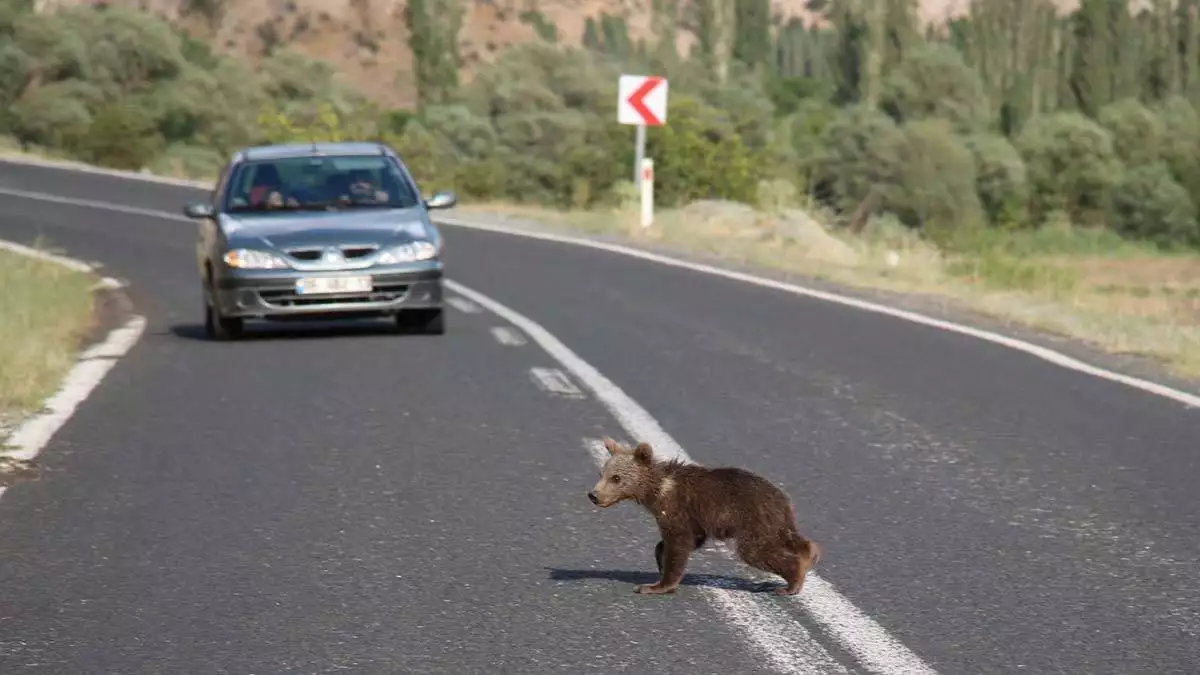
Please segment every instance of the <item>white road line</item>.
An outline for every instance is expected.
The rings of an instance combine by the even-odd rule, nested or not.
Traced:
[[[616,385],[536,322],[491,298],[447,278],[447,286],[520,329],[581,382],[605,405],[631,438],[651,443],[657,454],[687,462],[693,461],[678,443],[660,426],[655,418]],[[914,675],[929,675],[936,672],[919,657],[893,638],[880,625],[857,609],[830,584],[811,571],[801,596],[801,604],[809,613],[841,646],[854,655],[867,667],[879,673]],[[796,654],[812,650],[812,646],[798,647],[796,643],[808,639],[798,632],[796,642],[788,642],[786,634],[760,627],[771,624],[771,619],[759,612],[753,615],[762,625],[737,623],[741,620],[731,614],[731,621],[750,633],[751,637],[770,657],[784,672],[801,673],[814,671],[808,658],[798,658]],[[756,630],[775,636],[759,643]]]
[[[559,369],[553,368],[534,367],[529,371],[533,380],[543,391],[569,398],[585,398],[584,394],[571,380],[568,376]]]
[[[453,297],[449,297],[444,300],[447,304],[464,313],[469,314],[476,314],[480,313],[481,309],[469,301],[462,298]]]
[[[133,207],[93,200],[66,197],[45,193],[0,187],[0,195],[4,195],[34,200],[51,202],[123,213],[184,222],[194,222],[181,215],[177,215],[163,210]]]
[[[713,585],[703,585],[698,588],[734,626],[745,632],[750,641],[764,653],[776,669],[785,673],[849,674],[848,670],[842,665],[817,641],[805,627],[788,614],[775,597],[758,599],[743,590],[723,588]],[[583,443],[594,464],[600,469],[610,456],[601,439],[585,438]]]
[[[68,373],[57,392],[44,403],[44,411],[26,420],[16,427],[0,449],[0,456],[21,461],[32,461],[52,437],[103,379],[120,358],[126,354],[140,338],[144,331],[146,320],[141,316],[135,316],[124,325],[110,332],[104,341],[86,350]],[[0,240],[0,247],[24,255],[61,264],[77,271],[90,272],[93,268],[83,261],[44,252],[11,242]],[[121,282],[105,277],[100,284],[109,287],[121,287]]]
[[[716,276],[842,305],[972,337],[1028,354],[1060,367],[1122,384],[1181,403],[1191,408],[1200,408],[1200,395],[1095,366],[1054,350],[1012,337],[860,299],[700,263],[691,262],[626,246],[565,235],[529,231],[438,216],[436,221],[447,225],[578,246],[619,254],[668,266]],[[190,222],[186,217],[169,212],[66,197],[44,193],[0,187],[0,194],[38,200],[62,203]],[[181,181],[132,173],[85,169],[45,162],[29,162],[22,158],[0,158],[0,163],[27,164],[97,174],[166,185],[182,185],[205,189],[212,188],[210,183]]]
[[[900,309],[847,296],[704,264],[691,262],[618,244],[595,241],[573,236],[522,230],[438,216],[437,222],[453,226],[567,244],[611,252],[668,266],[721,277],[789,293],[808,297],[887,316],[975,338],[1025,353],[1060,367],[1122,384],[1181,403],[1191,408],[1200,408],[1200,395],[1095,366],[1049,348],[997,333],[927,316],[919,313]]]
[[[525,344],[525,340],[517,330],[504,326],[498,326],[490,329],[493,336],[500,344],[508,346],[521,346]]]

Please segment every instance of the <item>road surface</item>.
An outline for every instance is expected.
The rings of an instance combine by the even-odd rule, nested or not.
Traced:
[[[960,673],[1196,673],[1200,656],[1200,410],[977,340],[857,310],[596,250],[446,226],[448,274],[461,286],[445,337],[399,336],[369,325],[280,328],[235,344],[206,342],[192,251],[194,227],[176,216],[198,190],[0,162],[0,238],[26,243],[40,239],[123,279],[147,326],[145,335],[42,451],[40,480],[14,485],[0,499],[0,673],[577,673],[581,672],[738,673],[915,672]],[[606,434],[628,439],[607,405],[525,329],[470,297],[479,292],[558,340],[639,404],[696,462],[741,465],[764,473],[792,494],[805,532],[825,545],[817,589],[790,601],[759,592],[744,567],[710,548],[692,558],[687,585],[671,598],[638,597],[631,585],[653,580],[653,521],[632,505],[599,511],[584,496],[597,474],[589,444]],[[850,602],[865,616],[839,623],[830,597]]]

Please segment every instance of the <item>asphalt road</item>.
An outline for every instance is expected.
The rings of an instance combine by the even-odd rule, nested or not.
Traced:
[[[132,282],[130,294],[150,322],[145,336],[42,452],[42,480],[13,486],[0,500],[0,673],[324,673],[775,672],[760,629],[790,619],[823,639],[798,602],[774,601],[737,586],[746,569],[706,550],[692,559],[692,584],[672,598],[641,598],[630,585],[653,576],[654,526],[633,506],[598,512],[583,496],[596,474],[584,440],[622,432],[593,398],[561,397],[538,387],[529,369],[558,365],[534,344],[502,345],[490,330],[507,324],[494,314],[454,311],[446,337],[397,336],[367,328],[271,330],[267,338],[220,345],[202,340],[190,224],[12,195],[20,189],[177,212],[194,190],[0,163],[0,237],[27,243],[39,237]],[[1200,657],[1200,411],[972,339],[791,295],[594,250],[445,226],[451,277],[533,318],[643,405],[698,462],[752,467],[784,486],[795,500],[803,529],[826,546],[819,574],[939,673],[1196,673]],[[750,613],[721,609],[707,589],[724,584]],[[856,662],[825,640],[828,651],[852,672]]]

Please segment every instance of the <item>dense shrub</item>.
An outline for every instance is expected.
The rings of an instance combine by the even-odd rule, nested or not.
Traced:
[[[939,119],[925,119],[906,124],[903,129],[902,168],[896,185],[885,202],[887,209],[900,217],[908,225],[920,228],[933,241],[947,246],[966,239],[983,223],[984,215],[976,189],[975,161],[970,150],[954,132],[950,122]]]
[[[1111,134],[1115,153],[1126,167],[1137,167],[1158,162],[1162,157],[1163,145],[1166,138],[1164,125],[1161,119],[1151,110],[1135,99],[1126,98],[1104,107],[1098,112],[1098,122]]]
[[[972,3],[971,16],[953,22],[946,36],[916,34],[910,3],[892,2],[878,15],[855,3],[823,2],[835,30],[790,23],[765,43],[728,51],[734,11],[716,3],[698,16],[665,22],[658,43],[631,40],[626,19],[609,16],[593,26],[583,49],[544,40],[504,49],[461,86],[452,71],[459,58],[450,19],[415,50],[426,103],[412,110],[383,110],[338,81],[330,65],[305,57],[281,39],[259,63],[221,55],[148,13],[97,4],[34,13],[32,0],[0,0],[0,135],[111,166],[210,176],[234,148],[253,143],[294,140],[384,139],[402,153],[424,190],[455,189],[466,199],[523,201],[577,209],[613,205],[630,197],[635,130],[616,123],[617,76],[625,72],[655,72],[670,75],[669,123],[647,130],[647,154],[656,162],[656,199],[663,207],[712,198],[767,204],[778,210],[806,192],[860,226],[870,210],[945,245],[963,241],[980,227],[1029,229],[1057,217],[1165,244],[1190,241],[1200,246],[1193,195],[1200,192],[1200,114],[1191,100],[1191,66],[1153,48],[1122,51],[1125,44],[1156,45],[1162,29],[1190,35],[1192,19],[1151,8],[1145,22],[1119,21],[1097,32],[1096,2],[1071,22],[1058,22],[1045,4],[1034,3],[1019,26],[995,3]],[[691,57],[678,55],[670,36],[687,29],[698,32]],[[212,3],[191,4],[217,28],[221,18]],[[1008,40],[1009,29],[1032,39]]]
[[[1197,227],[1195,203],[1186,190],[1174,180],[1167,165],[1159,162],[1130,169],[1114,189],[1114,224],[1118,231],[1128,236],[1148,240],[1164,248],[1200,244],[1200,231]]]
[[[981,204],[991,224],[1003,228],[1025,227],[1029,225],[1029,211],[1030,189],[1027,171],[1024,161],[1015,147],[1005,137],[980,132],[967,138],[967,146],[973,155],[976,180],[976,188]]]
[[[1074,222],[1086,225],[1105,225],[1111,201],[1111,190],[1121,178],[1122,167],[1117,158],[1111,134],[1098,124],[1079,113],[1064,112],[1041,116],[1030,121],[1018,137],[1016,145],[1026,163],[1032,191],[1033,216],[1039,221],[1051,212],[1061,211],[1069,215]]]
[[[948,45],[933,43],[922,47],[907,55],[889,74],[883,85],[881,105],[897,122],[933,118],[949,120],[957,131],[975,131],[984,128],[989,121],[990,107],[983,85],[977,72],[965,64],[960,54]]]

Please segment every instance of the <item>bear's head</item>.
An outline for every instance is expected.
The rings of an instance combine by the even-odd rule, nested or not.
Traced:
[[[607,437],[603,443],[610,455],[602,469],[600,479],[587,496],[595,504],[601,507],[609,507],[623,500],[630,499],[641,502],[642,496],[654,492],[654,459],[652,449],[648,443],[639,443],[633,448],[624,446]]]

